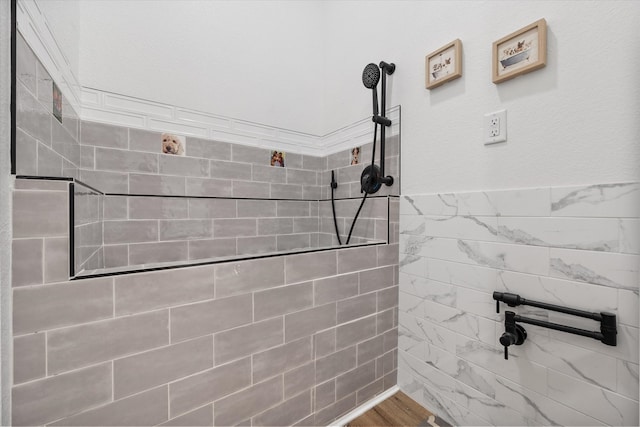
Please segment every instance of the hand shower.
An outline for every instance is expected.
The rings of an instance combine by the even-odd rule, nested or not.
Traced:
[[[377,85],[380,79],[380,70],[376,64],[370,62],[364,69],[362,75],[362,81],[365,87],[372,90],[373,106],[373,115],[376,116],[379,114],[378,105],[377,89]]]
[[[381,188],[382,184],[389,186],[393,185],[394,180],[392,176],[384,176],[385,136],[385,127],[391,126],[392,123],[390,119],[386,118],[386,75],[390,75],[394,73],[395,69],[395,64],[382,61],[377,65],[373,63],[367,64],[362,73],[362,81],[364,86],[372,91],[374,132],[372,148],[372,157],[371,164],[365,167],[360,177],[361,187],[361,191],[364,195],[351,225],[348,236],[345,244],[349,244],[356,222],[366,200],[368,195],[375,193]],[[332,193],[332,200],[334,223],[339,244],[341,243],[337,222],[333,193],[334,189],[338,186],[332,170],[332,179],[331,183]],[[381,128],[380,161],[380,168],[375,163],[375,153],[378,124]],[[382,69],[382,101],[381,105],[382,115],[379,114],[377,90],[377,85],[380,80],[381,74]]]
[[[362,80],[365,87],[373,90],[373,113],[372,120],[374,123],[374,134],[371,165],[367,166],[363,171],[361,177],[361,190],[366,194],[372,194],[378,191],[383,183],[390,187],[393,183],[393,177],[384,175],[385,151],[385,128],[391,126],[392,122],[386,116],[386,75],[390,75],[394,73],[395,69],[395,64],[382,61],[379,65],[371,63],[367,65],[363,71]],[[381,125],[380,136],[380,156],[379,167],[375,165],[375,150],[377,130],[377,125]],[[379,114],[377,94],[377,85],[380,79],[381,74],[380,70],[382,70],[382,100],[381,105],[382,115]]]

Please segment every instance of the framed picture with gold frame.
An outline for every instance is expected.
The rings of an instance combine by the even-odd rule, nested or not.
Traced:
[[[426,89],[433,89],[445,83],[462,76],[462,44],[459,38],[446,45],[426,56],[425,61],[425,81]]]
[[[493,43],[492,74],[492,80],[495,85],[546,66],[546,62],[547,56],[546,52],[547,30],[546,19],[541,19],[516,31]]]

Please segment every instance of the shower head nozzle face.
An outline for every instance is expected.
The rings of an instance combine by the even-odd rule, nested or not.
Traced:
[[[364,69],[362,75],[362,80],[365,87],[369,89],[372,89],[376,87],[380,79],[380,70],[378,66],[373,63],[369,63]]]

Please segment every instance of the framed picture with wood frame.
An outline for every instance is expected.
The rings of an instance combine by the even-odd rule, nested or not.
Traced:
[[[461,77],[462,73],[462,45],[461,40],[457,39],[426,56],[425,61],[425,81],[426,89],[433,89],[447,82],[455,79]]]
[[[546,65],[546,56],[547,27],[545,19],[541,19],[508,35],[493,43],[492,76],[493,83],[497,84],[541,68]]]

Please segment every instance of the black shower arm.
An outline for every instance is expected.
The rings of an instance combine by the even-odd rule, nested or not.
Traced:
[[[493,299],[496,300],[496,313],[500,313],[500,308],[499,303],[502,302],[506,303],[510,307],[516,307],[520,305],[526,305],[576,316],[591,319],[597,321],[602,321],[603,315],[609,314],[605,312],[590,312],[566,307],[547,303],[530,300],[521,297],[517,294],[497,292],[493,292]]]

